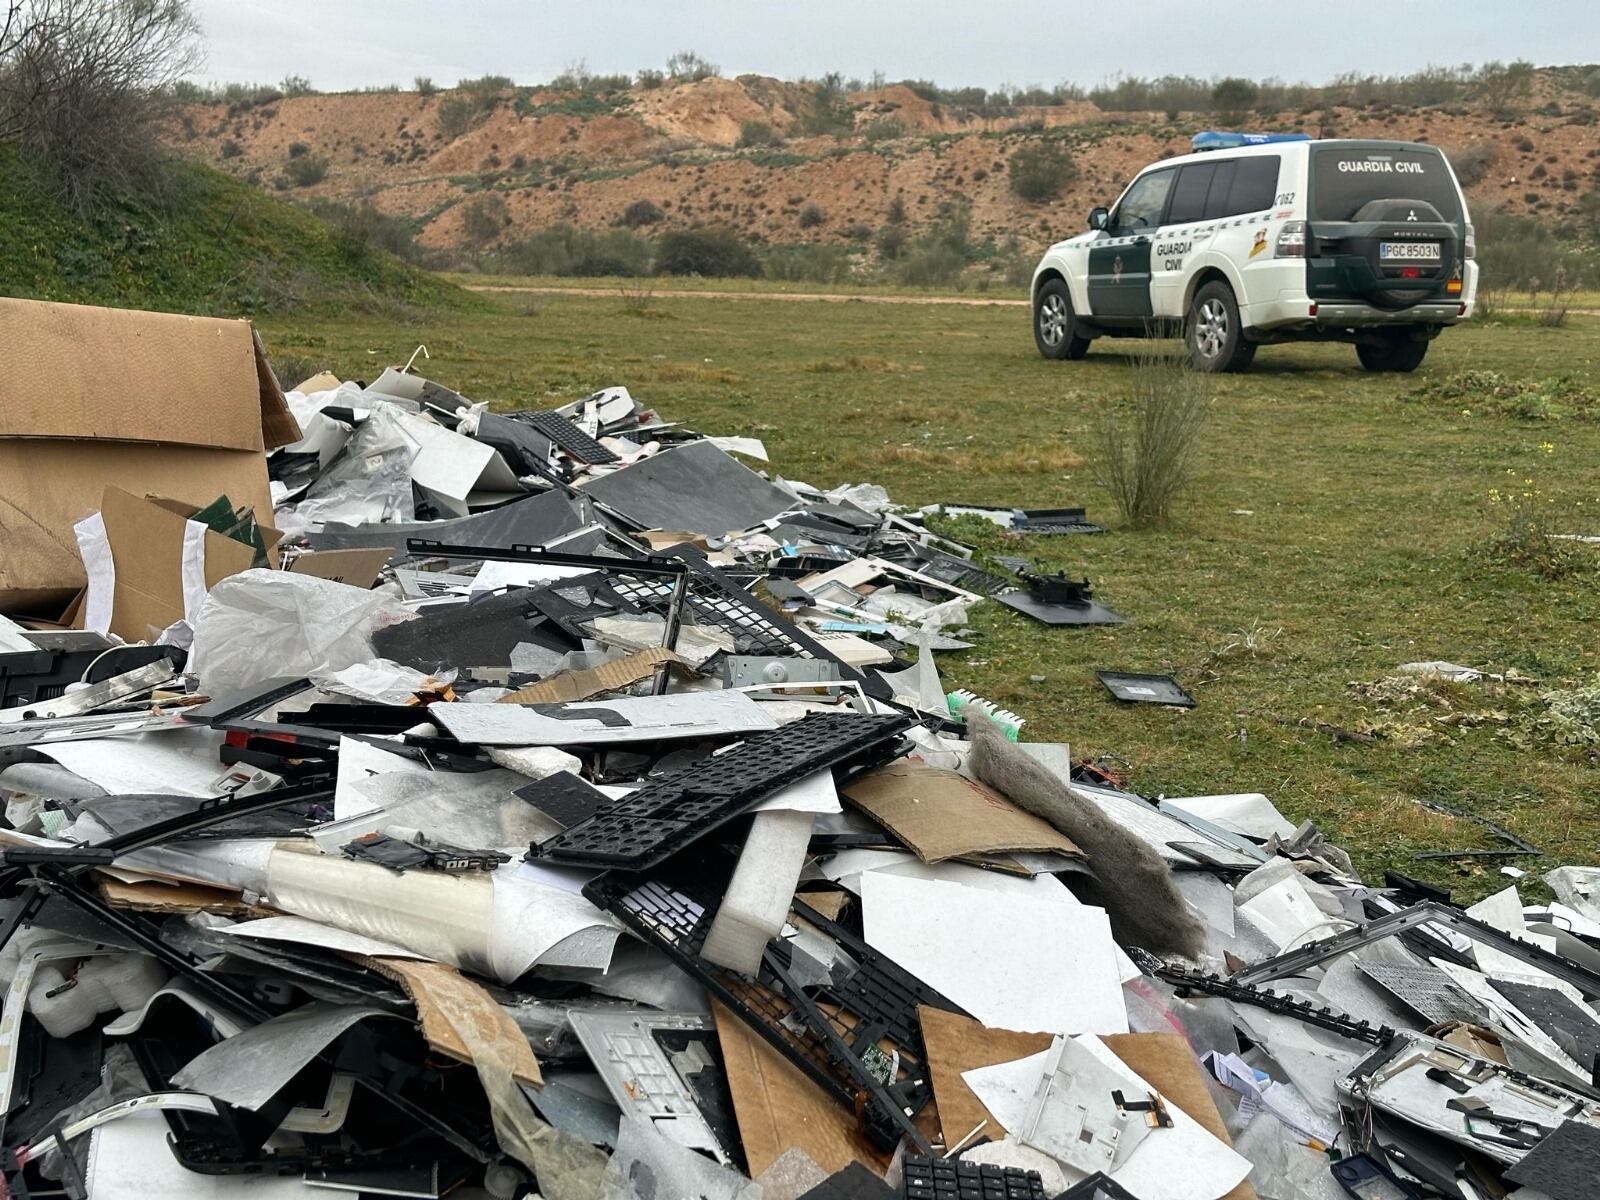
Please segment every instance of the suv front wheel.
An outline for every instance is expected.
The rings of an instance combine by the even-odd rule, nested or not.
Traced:
[[[1212,373],[1246,370],[1253,359],[1257,345],[1244,339],[1237,304],[1232,290],[1225,282],[1214,280],[1199,288],[1192,299],[1185,329],[1190,365],[1197,370]]]
[[[1034,305],[1034,331],[1037,348],[1044,358],[1056,360],[1084,358],[1091,340],[1080,334],[1069,291],[1062,279],[1050,279],[1040,287]]]

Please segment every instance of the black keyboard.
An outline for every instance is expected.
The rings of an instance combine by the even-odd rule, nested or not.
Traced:
[[[936,1159],[908,1153],[903,1160],[903,1195],[906,1200],[1046,1200],[1040,1172],[947,1158]]]

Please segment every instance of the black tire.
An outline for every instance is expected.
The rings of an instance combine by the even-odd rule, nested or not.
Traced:
[[[1190,365],[1197,370],[1209,373],[1234,372],[1248,368],[1255,355],[1256,345],[1244,339],[1238,308],[1231,286],[1215,279],[1198,289],[1192,300],[1185,325],[1185,340],[1188,347]]]
[[[1051,279],[1041,286],[1034,301],[1033,328],[1037,348],[1044,358],[1054,360],[1075,360],[1083,358],[1088,349],[1091,339],[1080,333],[1069,290],[1063,279]]]
[[[1356,349],[1361,365],[1369,372],[1383,372],[1408,373],[1415,370],[1425,358],[1430,342],[1401,336],[1388,338],[1381,342],[1357,343]]]

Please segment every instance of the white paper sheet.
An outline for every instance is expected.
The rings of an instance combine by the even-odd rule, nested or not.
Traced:
[[[74,533],[88,582],[83,609],[83,629],[105,634],[112,618],[115,578],[114,564],[102,514],[97,511],[74,525]]]
[[[1267,796],[1260,793],[1236,794],[1165,798],[1165,803],[1239,834],[1264,840],[1274,834],[1284,838],[1292,837],[1296,827],[1279,812]]]
[[[180,557],[180,575],[184,609],[184,620],[192,626],[196,621],[208,590],[205,565],[205,538],[209,528],[205,524],[191,519],[186,521]]]
[[[987,1026],[1028,1032],[1075,1033],[1122,1033],[1128,1030],[1115,946],[1104,910],[958,884],[915,879],[890,872],[874,871],[861,876],[866,941]]]
[[[364,740],[342,736],[339,740],[334,805],[335,820],[342,820],[375,811],[380,806],[361,791],[360,783],[375,776],[394,773],[407,774],[429,774],[428,768],[422,762],[385,751]]]
[[[842,808],[830,769],[823,769],[783,789],[756,805],[751,812],[788,811],[821,814],[835,814],[841,812]]]
[[[1031,1099],[1040,1083],[1049,1051],[1045,1050],[1021,1059],[962,1072],[963,1080],[1006,1131],[1011,1134],[1021,1129]]]
[[[41,753],[105,789],[108,795],[139,794],[163,794],[208,798],[216,794],[215,783],[224,770],[219,754],[224,735],[221,731],[195,727],[116,738],[97,738],[37,746]]]
[[[1169,1101],[1165,1106],[1174,1123],[1171,1128],[1154,1130],[1111,1173],[1112,1179],[1141,1200],[1218,1200],[1248,1175],[1252,1164],[1209,1132],[1195,1120]],[[1147,1092],[1157,1091],[1121,1060],[1097,1037],[1085,1036],[1074,1040],[1131,1084]]]
[[[955,861],[926,864],[909,852],[894,850],[851,849],[838,852],[819,864],[824,877],[860,895],[862,874],[873,872],[886,872],[916,879],[962,884],[994,891],[1072,904],[1078,903],[1060,880],[1051,875],[1029,877],[983,869]]]

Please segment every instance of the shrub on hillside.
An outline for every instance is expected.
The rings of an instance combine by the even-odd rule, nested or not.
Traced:
[[[462,210],[462,228],[467,239],[472,243],[482,245],[496,238],[509,222],[509,215],[505,199],[497,193],[484,193],[464,203]]]
[[[1210,107],[1213,112],[1229,118],[1238,118],[1256,106],[1261,94],[1261,88],[1252,81],[1235,77],[1219,80],[1212,89],[1210,97]]]
[[[758,277],[762,272],[762,264],[754,250],[732,229],[720,226],[703,226],[694,229],[670,232],[662,236],[658,244],[655,269],[658,274],[681,275],[697,275],[709,277]]]
[[[14,0],[0,9],[0,140],[16,144],[24,161],[55,194],[83,216],[103,206],[158,194],[172,181],[158,133],[170,89],[200,63],[199,27],[186,0],[141,0],[137,3],[88,3],[77,0]]]
[[[696,82],[720,75],[720,67],[693,51],[685,50],[671,55],[666,62],[666,76],[675,81],[689,81]]]
[[[798,224],[801,229],[813,229],[825,224],[827,219],[824,211],[818,204],[811,203],[804,206],[798,214],[797,219]]]
[[[1012,155],[1008,167],[1008,182],[1013,193],[1023,200],[1033,203],[1042,203],[1055,199],[1077,176],[1077,166],[1064,146],[1048,141],[1036,141],[1023,146]]]
[[[318,183],[325,177],[329,168],[329,161],[326,157],[307,154],[292,157],[286,162],[284,170],[286,176],[295,187],[306,187]]]
[[[374,251],[383,251],[413,263],[423,263],[427,253],[415,241],[413,224],[405,218],[384,214],[369,202],[356,205],[349,205],[327,200],[316,200],[310,205],[311,211],[334,229],[336,245],[348,259],[357,260]]]
[[[419,75],[414,78],[414,89],[421,96],[426,97],[434,95],[439,89],[434,83],[431,77]]]
[[[1454,152],[1449,152],[1447,156],[1460,183],[1465,187],[1475,186],[1486,178],[1496,159],[1497,149],[1492,142],[1479,142]]]
[[[477,105],[467,97],[450,96],[439,102],[435,115],[438,128],[445,141],[452,141],[466,133],[472,126],[480,111]]]
[[[664,216],[663,210],[653,201],[646,198],[642,198],[629,203],[619,218],[619,223],[626,228],[635,229],[658,223]]]
[[[886,261],[898,260],[903,253],[908,241],[908,237],[904,224],[890,223],[881,227],[877,232],[874,240],[880,258]]]
[[[769,121],[753,118],[742,121],[737,146],[741,148],[761,148],[781,145],[783,140]]]
[[[240,143],[232,139],[228,139],[223,141],[219,147],[219,156],[223,159],[229,159],[239,157],[244,153],[243,148]]]

